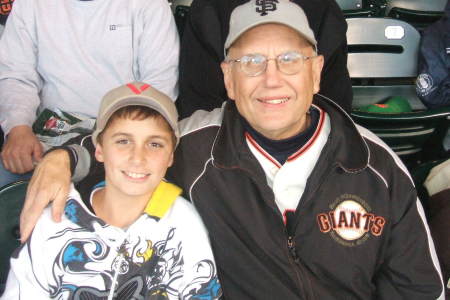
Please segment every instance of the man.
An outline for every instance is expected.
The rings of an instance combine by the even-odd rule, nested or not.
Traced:
[[[223,48],[228,31],[228,24],[232,10],[237,6],[247,2],[247,0],[194,0],[191,5],[183,33],[180,51],[180,95],[176,102],[181,118],[187,117],[197,110],[201,109],[210,110],[220,107],[227,97],[220,65],[224,58]],[[319,53],[324,56],[324,67],[322,71],[320,93],[336,102],[349,113],[351,109],[352,94],[351,83],[347,68],[347,47],[346,36],[347,24],[338,5],[335,0],[293,0],[304,9],[310,25],[317,39]]]
[[[276,2],[255,0],[240,6],[233,11],[230,21],[230,31],[226,40],[227,56],[222,65],[226,89],[230,100],[220,109],[209,112],[199,111],[180,123],[182,136],[171,173],[174,181],[182,187],[199,212],[209,232],[225,299],[443,299],[443,287],[438,263],[420,203],[408,172],[391,150],[371,133],[355,124],[335,103],[318,95],[323,57],[316,53],[316,40],[302,9],[293,3],[283,0]],[[52,208],[56,217],[64,204],[68,178],[68,157],[63,150],[49,154],[38,168],[30,188],[22,217],[22,239],[26,237],[34,220],[50,198],[57,198]],[[70,157],[81,170],[86,151],[76,146],[69,148],[79,154]]]
[[[177,31],[169,5],[166,0],[135,0],[125,1],[117,0],[99,1],[65,0],[61,1],[35,0],[20,0],[15,2],[0,43],[0,123],[6,137],[1,156],[3,165],[0,165],[0,186],[24,177],[20,174],[31,171],[42,156],[43,148],[41,141],[50,147],[60,145],[64,140],[60,133],[72,133],[80,129],[91,131],[101,98],[108,90],[124,83],[137,80],[146,82],[166,93],[174,100],[177,96],[179,41]],[[78,122],[67,122],[75,117]],[[80,124],[75,131],[76,124]]]

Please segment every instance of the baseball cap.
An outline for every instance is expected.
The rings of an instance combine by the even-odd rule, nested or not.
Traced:
[[[104,129],[108,121],[112,114],[123,107],[136,105],[150,108],[161,114],[169,124],[173,130],[178,144],[179,140],[178,115],[176,107],[173,101],[169,97],[147,84],[140,82],[132,82],[114,89],[110,91],[103,97],[97,117],[95,129],[92,135],[93,144],[96,145],[98,136]]]
[[[229,48],[243,33],[252,28],[259,25],[269,23],[276,23],[285,25],[295,30],[317,48],[317,42],[304,11],[300,6],[288,0],[252,0],[242,5],[238,6],[233,10],[230,18],[229,31],[225,44],[225,50]]]

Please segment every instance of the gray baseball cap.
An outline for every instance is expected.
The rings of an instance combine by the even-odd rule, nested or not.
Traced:
[[[140,82],[132,82],[114,89],[110,91],[103,97],[97,117],[96,126],[91,139],[96,146],[98,136],[104,129],[109,119],[113,113],[123,107],[136,105],[150,108],[161,114],[169,124],[173,130],[178,144],[179,139],[178,116],[177,110],[175,104],[169,97],[155,89],[148,84]]]
[[[230,18],[229,31],[225,44],[225,50],[229,48],[243,33],[252,28],[259,25],[269,23],[276,23],[288,26],[295,30],[317,48],[317,42],[313,32],[309,25],[308,20],[302,8],[298,5],[288,0],[252,0],[242,5],[238,6],[233,10]]]

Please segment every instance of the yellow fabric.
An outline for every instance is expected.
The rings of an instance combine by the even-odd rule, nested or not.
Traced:
[[[162,218],[172,205],[175,200],[181,193],[182,189],[175,185],[164,181],[160,181],[162,182],[157,186],[144,211],[149,215],[155,217]]]

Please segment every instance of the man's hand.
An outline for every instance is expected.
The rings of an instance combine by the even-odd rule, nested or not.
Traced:
[[[35,163],[40,161],[42,157],[43,149],[41,144],[32,130],[32,128],[26,125],[15,126],[8,134],[7,138],[2,150],[1,155],[4,167],[11,172],[21,174],[28,172],[34,169]]]
[[[70,186],[71,178],[69,153],[61,149],[48,153],[37,166],[29,183],[25,201],[20,218],[20,223],[21,243],[27,240],[42,212],[49,202],[53,201],[52,208],[52,216],[54,221],[59,222],[63,211]]]

